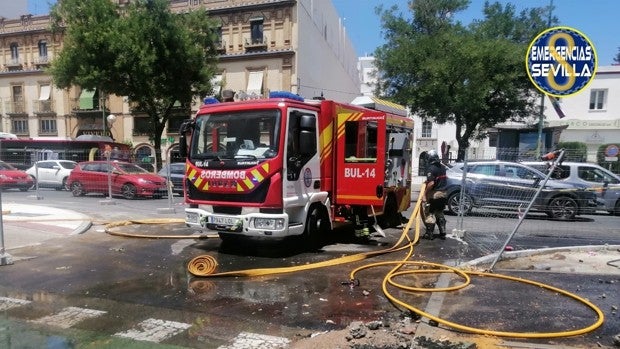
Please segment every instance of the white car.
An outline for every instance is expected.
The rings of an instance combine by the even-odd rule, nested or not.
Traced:
[[[33,178],[35,183],[40,187],[49,187],[54,188],[57,190],[68,190],[67,181],[70,173],[77,164],[76,162],[68,160],[43,160],[37,162],[25,171]]]

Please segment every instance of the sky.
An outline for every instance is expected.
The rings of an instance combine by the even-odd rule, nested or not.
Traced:
[[[559,21],[558,25],[571,27],[579,31],[589,38],[595,48],[599,62],[599,66],[607,66],[613,64],[613,59],[619,51],[620,43],[620,1],[614,0],[593,0],[589,1],[577,0],[553,0],[554,9],[553,14]],[[407,0],[331,0],[342,18],[347,32],[359,56],[371,55],[378,46],[382,45],[384,41],[381,31],[380,17],[375,14],[375,8],[381,4],[385,9],[397,4],[401,13],[408,14],[406,7]],[[475,19],[483,19],[482,11],[484,4],[484,0],[471,0],[469,8],[456,16],[464,25]],[[501,4],[511,3],[515,5],[518,14],[523,8],[543,7],[548,6],[551,0],[499,0]]]
[[[611,65],[619,50],[620,44],[620,21],[617,16],[620,12],[620,1],[614,0],[593,0],[589,1],[577,0],[498,0],[503,4],[510,3],[515,4],[518,12],[524,8],[541,7],[547,6],[552,1],[555,8],[553,15],[559,19],[559,25],[571,27],[579,31],[588,37],[595,47],[600,66]],[[383,44],[380,19],[375,13],[375,8],[382,4],[386,9],[396,4],[401,12],[407,13],[406,6],[407,0],[331,0],[343,20],[347,32],[359,56],[371,55],[377,47]],[[456,16],[465,24],[474,19],[481,19],[484,0],[471,0],[471,4],[467,10]],[[48,3],[55,0],[28,0],[28,12],[34,14],[43,14],[48,12]],[[22,2],[27,0],[0,0],[0,8]],[[314,0],[319,2],[328,0]]]

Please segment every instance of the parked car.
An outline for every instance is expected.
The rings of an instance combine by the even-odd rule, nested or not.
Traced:
[[[51,187],[57,190],[69,189],[67,182],[69,176],[71,172],[76,166],[78,162],[67,160],[43,160],[37,162],[32,166],[26,170],[33,180],[39,187]]]
[[[529,205],[545,175],[536,169],[518,163],[503,161],[468,162],[467,167],[467,173],[463,198],[463,213],[468,214],[474,207],[515,208],[525,209]],[[578,186],[550,179],[542,190],[532,206],[532,210],[545,212],[549,217],[556,219],[572,219],[578,215],[593,213],[599,205],[595,194],[591,191],[586,190],[584,186]],[[462,164],[457,164],[447,171],[448,183],[447,193],[448,199],[447,207],[449,212],[459,214],[460,192],[462,181]]]
[[[564,182],[576,185],[585,186],[596,193],[598,198],[604,205],[602,209],[614,215],[620,215],[620,177],[612,172],[596,164],[591,163],[573,162],[563,162],[556,167],[551,178]],[[551,166],[546,162],[521,162],[525,165],[536,168],[542,172],[547,173]]]
[[[22,191],[28,191],[32,187],[34,182],[30,176],[24,171],[18,169],[7,163],[0,161],[0,189],[18,189]]]
[[[164,165],[158,173],[161,176],[167,179],[172,185],[172,189],[174,193],[178,193],[183,194],[183,186],[185,171],[185,163],[179,162],[177,163],[173,163]],[[170,172],[170,177],[168,177],[168,172]]]
[[[105,194],[109,193],[108,177],[111,182],[112,195],[119,195],[126,199],[133,199],[137,197],[148,197],[159,198],[167,194],[166,179],[156,174],[149,172],[134,164],[126,162],[110,161],[89,161],[78,163],[71,173],[68,179],[68,185],[74,197],[82,196],[88,193],[100,193]]]

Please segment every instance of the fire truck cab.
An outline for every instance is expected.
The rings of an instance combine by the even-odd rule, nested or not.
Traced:
[[[181,127],[180,155],[186,157],[186,170],[184,186],[187,225],[218,232],[222,239],[241,237],[268,239],[280,239],[290,236],[300,236],[312,247],[318,247],[324,235],[329,233],[337,222],[348,222],[370,225],[377,219],[385,226],[400,224],[401,212],[409,208],[411,179],[411,151],[413,120],[405,116],[327,100],[305,100],[299,96],[286,92],[272,92],[270,98],[218,103],[205,103],[193,119]]]

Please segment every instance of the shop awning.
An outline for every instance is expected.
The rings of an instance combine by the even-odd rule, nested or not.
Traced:
[[[254,94],[259,96],[262,94],[263,78],[263,72],[261,71],[257,71],[253,72],[250,72],[248,80],[248,84],[246,94],[250,95]]]
[[[40,93],[39,100],[42,101],[49,100],[51,92],[51,85],[41,85],[40,88]]]
[[[213,95],[216,96],[217,96],[220,94],[222,86],[221,87],[222,75],[220,74],[216,75],[215,75],[213,79],[211,79],[211,83],[213,91]]]
[[[95,109],[95,105],[97,105],[97,104],[95,100],[96,89],[94,90],[90,90],[84,89],[81,93],[79,99],[79,108],[82,109]]]

